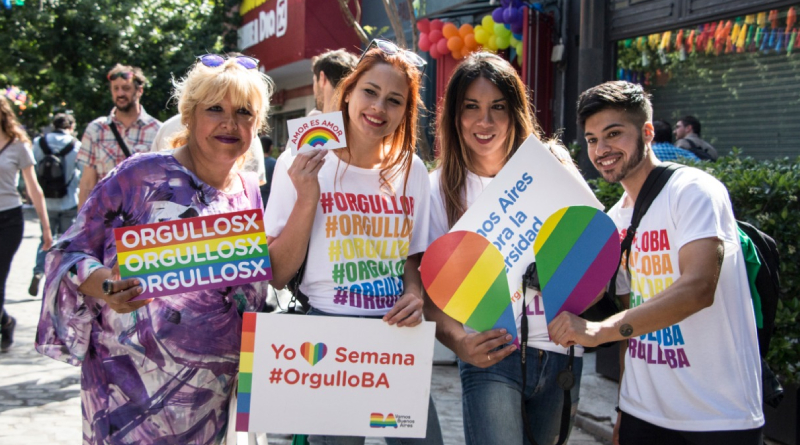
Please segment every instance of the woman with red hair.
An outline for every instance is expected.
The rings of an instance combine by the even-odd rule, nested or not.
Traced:
[[[385,40],[373,40],[353,72],[339,83],[337,93],[339,109],[343,112],[348,147],[336,150],[315,150],[293,156],[285,152],[275,166],[273,190],[281,192],[272,194],[266,210],[266,228],[273,271],[272,286],[281,289],[297,273],[305,259],[307,265],[301,278],[300,293],[307,297],[310,305],[309,314],[318,315],[381,318],[390,325],[412,327],[422,323],[423,291],[418,270],[421,254],[427,246],[430,189],[425,165],[415,154],[422,58]],[[443,443],[436,410],[430,402],[426,439],[386,439],[388,443]],[[310,436],[311,443],[340,444],[364,444],[364,437]],[[353,274],[344,271],[356,261],[372,266]],[[344,248],[339,254],[329,251],[330,245],[359,246],[348,254]],[[397,251],[391,252],[381,246],[398,246]],[[326,224],[334,219],[338,222],[336,227]]]

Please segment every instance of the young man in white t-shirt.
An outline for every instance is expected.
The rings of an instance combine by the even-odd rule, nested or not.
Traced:
[[[629,309],[596,324],[564,312],[549,324],[549,333],[555,344],[592,346],[611,341],[627,340],[627,347],[621,379],[619,414],[614,431],[615,444],[760,444],[763,422],[760,365],[754,314],[734,217],[727,190],[719,181],[700,170],[686,167],[676,171],[641,220],[633,242],[628,264],[622,264],[617,281],[618,294],[631,303]],[[649,173],[660,163],[650,147],[654,134],[650,96],[638,85],[615,80],[584,91],[578,103],[579,124],[583,126],[591,162],[608,182],[620,182],[626,192],[609,213],[623,236],[631,220],[634,203]]]

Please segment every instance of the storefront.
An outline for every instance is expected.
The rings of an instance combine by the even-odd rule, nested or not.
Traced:
[[[712,143],[721,154],[727,154],[734,147],[741,149],[743,154],[763,159],[787,156],[793,157],[800,154],[800,38],[796,15],[800,8],[800,1],[723,1],[659,0],[631,1],[615,1],[611,7],[608,34],[615,57],[612,77],[642,83],[653,96],[654,119],[664,119],[673,125],[684,115],[694,115],[702,123],[702,137]]]
[[[286,130],[286,120],[304,116],[314,108],[311,65],[311,58],[330,49],[344,48],[355,52],[359,51],[360,43],[354,31],[345,22],[337,2],[329,0],[244,0],[241,4],[242,23],[238,31],[239,47],[243,52],[260,60],[260,69],[271,77],[275,85],[270,116],[271,135],[276,146],[284,146],[287,139]]]

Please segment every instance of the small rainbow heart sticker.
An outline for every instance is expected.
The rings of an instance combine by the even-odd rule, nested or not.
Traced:
[[[315,345],[309,342],[304,342],[301,346],[300,350],[303,357],[313,366],[315,365],[325,357],[327,353],[327,346],[323,343],[318,343]]]
[[[574,206],[562,208],[546,219],[536,238],[533,246],[536,259],[546,320],[548,324],[563,310],[575,314],[581,314],[605,286],[619,264],[620,242],[618,231],[613,221],[603,211],[587,206]]]
[[[448,315],[454,319],[480,332],[496,328],[504,328],[516,339],[516,327],[504,261],[501,253],[484,237],[473,232],[457,231],[446,234],[434,241],[423,256],[420,269],[423,284],[434,303]]]

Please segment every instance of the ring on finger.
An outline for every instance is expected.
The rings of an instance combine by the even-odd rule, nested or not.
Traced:
[[[491,359],[490,354],[487,354],[487,361],[491,361]]]

